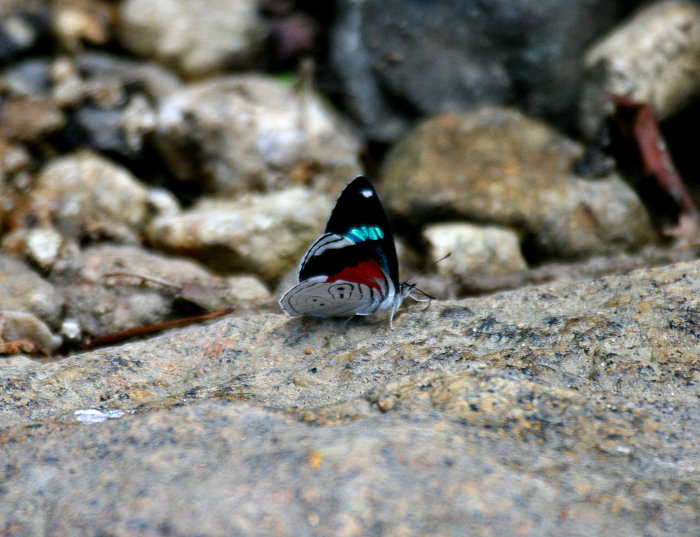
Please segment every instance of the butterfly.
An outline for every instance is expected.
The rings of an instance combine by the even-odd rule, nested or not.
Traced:
[[[375,188],[367,177],[359,175],[347,183],[337,200],[327,223],[324,233],[311,244],[301,259],[298,272],[298,283],[289,289],[279,300],[281,308],[289,315],[294,317],[304,315],[320,317],[352,317],[356,315],[368,315],[383,311],[390,311],[390,325],[393,329],[393,316],[403,299],[409,296],[419,301],[425,300],[410,295],[416,284],[400,283],[398,277],[398,260],[392,233],[387,217]]]

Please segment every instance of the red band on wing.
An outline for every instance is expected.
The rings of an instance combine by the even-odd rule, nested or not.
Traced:
[[[371,287],[382,293],[380,282],[384,279],[383,271],[378,263],[373,260],[368,260],[351,267],[347,267],[338,273],[327,278],[326,282],[331,283],[340,280],[348,281],[366,285]]]

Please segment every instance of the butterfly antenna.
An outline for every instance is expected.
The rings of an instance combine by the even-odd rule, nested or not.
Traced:
[[[452,255],[451,251],[444,256],[432,262],[426,266],[411,275],[406,281],[410,281],[416,276],[420,274],[433,267],[447,258]],[[416,289],[425,295],[430,296],[423,292],[418,289]],[[433,298],[435,297],[430,297]]]
[[[435,300],[437,300],[437,298],[414,286],[413,290],[414,290],[421,293],[426,298],[422,299],[417,298],[410,295],[407,295],[411,298],[418,301]]]
[[[413,284],[406,283],[408,290],[404,295],[404,296],[419,302],[428,302],[426,310],[430,307],[432,301],[437,299],[433,296],[418,288]],[[453,252],[449,252],[444,256],[432,262],[413,274],[407,281],[411,280],[416,276],[431,268],[450,256]],[[426,298],[417,298],[411,294],[414,290],[422,294]]]

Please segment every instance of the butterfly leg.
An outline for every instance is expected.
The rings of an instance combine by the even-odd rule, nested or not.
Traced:
[[[391,307],[390,320],[390,329],[392,330],[394,329],[393,324],[393,318],[395,313],[398,306],[397,304],[394,304],[392,308]]]
[[[428,303],[426,307],[421,311],[426,311],[430,306],[432,302],[433,298],[432,297],[420,298],[410,295],[407,296],[417,302],[426,302]]]
[[[346,319],[338,329],[338,331],[344,331],[345,327],[349,324],[350,321],[356,317],[355,315],[351,316],[346,318]]]
[[[414,300],[418,302],[428,302],[427,306],[425,307],[423,311],[426,311],[430,306],[433,300],[437,299],[436,298],[423,291],[414,286],[411,287],[409,292],[405,296]],[[412,294],[414,290],[422,294],[425,298],[418,298]]]

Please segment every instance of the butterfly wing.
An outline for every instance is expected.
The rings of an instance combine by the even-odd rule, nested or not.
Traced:
[[[312,245],[302,259],[299,272],[299,282],[319,274],[336,274],[344,268],[369,259],[375,259],[387,274],[394,287],[398,287],[398,261],[392,232],[386,215],[378,195],[369,179],[363,176],[357,176],[347,184],[338,198],[326,226],[325,234]],[[327,238],[331,234],[335,239]]]
[[[292,316],[308,315],[323,317],[347,317],[357,315],[366,315],[376,312],[384,297],[374,286],[352,281],[338,280],[329,283],[325,274],[305,280],[288,290],[279,301],[285,312]]]
[[[325,233],[308,248],[300,263],[298,278],[299,283],[287,291],[279,301],[284,311],[293,316],[308,315],[327,317],[339,317],[370,314],[383,309],[394,309],[401,298],[398,282],[398,262],[392,233],[385,213],[376,191],[370,181],[365,176],[358,176],[348,183],[337,200],[326,227]]]

